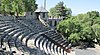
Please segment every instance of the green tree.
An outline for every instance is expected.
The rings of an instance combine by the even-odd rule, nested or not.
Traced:
[[[24,0],[23,3],[24,1],[25,11],[26,12],[33,12],[37,9],[37,5],[35,0]]]
[[[63,34],[65,38],[70,42],[74,42],[83,41],[87,42],[91,44],[91,43],[95,42],[95,40],[94,42],[95,38],[100,45],[100,17],[98,11],[90,11],[92,12],[88,12],[84,14],[78,14],[77,16],[73,16],[68,19],[64,20],[63,20],[57,25],[57,29],[61,34],[62,32],[62,36]]]
[[[6,14],[10,12],[12,7],[11,6],[11,1],[9,0],[1,0],[1,6],[0,4],[1,14],[7,15]]]
[[[49,16],[56,17],[57,17],[57,12],[55,8],[51,8],[50,11]]]
[[[65,4],[63,2],[59,2],[56,6],[50,9],[50,13],[52,17],[63,17],[65,18],[66,16],[71,15],[72,12],[71,9],[70,9],[63,5]],[[54,15],[55,15],[56,16],[54,16]]]
[[[37,1],[33,0],[1,0],[0,3],[0,8],[1,14],[8,15],[10,14],[10,16],[12,12],[14,16],[15,14],[17,16],[24,13],[25,12],[34,12],[37,8],[37,4],[35,2]]]
[[[22,8],[23,3],[22,0],[13,0],[12,3],[12,12],[14,12],[17,17],[20,13],[21,14],[22,11],[23,13],[23,6]]]
[[[87,14],[88,14],[90,18],[94,18],[99,17],[99,12],[97,11],[90,11],[92,12],[87,12]]]
[[[80,39],[79,33],[71,33],[68,39],[71,43],[75,43],[79,41]]]
[[[74,18],[75,18],[77,17],[72,17],[72,18],[65,20],[61,21],[57,26],[57,30],[64,35],[64,37],[68,40],[70,41],[68,42],[74,42],[79,41],[80,37],[80,35],[79,35],[81,30],[81,26],[76,22],[74,22]],[[72,35],[74,35],[78,36],[74,39],[75,36]]]

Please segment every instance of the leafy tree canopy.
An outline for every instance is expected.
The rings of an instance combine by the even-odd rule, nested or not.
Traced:
[[[66,5],[65,7],[63,2],[59,2],[56,6],[50,9],[50,16],[55,17],[67,17],[71,16],[72,11],[71,10],[71,9],[66,7]]]
[[[81,41],[85,41],[90,43],[93,42],[97,42],[95,40],[96,38],[98,44],[99,43],[100,45],[100,19],[99,12],[97,11],[90,11],[92,12],[88,12],[84,14],[78,14],[77,16],[73,16],[65,20],[62,20],[57,26],[57,30],[64,35],[64,36],[68,41],[73,43]]]
[[[36,10],[37,6],[37,4],[35,2],[37,1],[33,0],[0,0],[0,13],[4,15],[13,15],[17,14],[18,17],[19,14],[23,14],[23,12],[34,12]]]

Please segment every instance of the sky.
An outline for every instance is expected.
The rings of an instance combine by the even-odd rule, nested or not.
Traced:
[[[46,0],[46,8],[49,12],[50,8],[51,8],[55,6],[55,5],[61,1],[65,2],[64,3],[64,5],[65,5],[69,8],[71,8],[73,16],[74,15],[76,15],[81,13],[85,13],[89,11],[99,11],[100,13],[100,0]],[[39,7],[43,6],[44,2],[44,0],[36,0],[37,5],[38,3],[38,7]]]

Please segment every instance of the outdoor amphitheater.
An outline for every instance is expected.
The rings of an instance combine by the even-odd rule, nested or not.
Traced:
[[[100,1],[98,0],[93,1],[88,0],[84,1],[86,0],[0,0],[0,55],[100,55],[100,6],[97,4],[100,4]]]
[[[48,26],[44,25],[41,21],[35,18],[35,17],[31,15],[29,16],[16,16],[18,17],[14,16],[0,16],[0,55],[67,55],[67,52],[69,52],[69,49],[67,48],[68,44],[66,40],[64,39],[62,35],[55,30],[53,30]]]

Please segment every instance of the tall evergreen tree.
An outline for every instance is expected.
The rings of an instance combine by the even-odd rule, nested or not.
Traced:
[[[56,6],[50,9],[50,15],[55,17],[68,17],[69,14],[70,16],[72,12],[71,9],[70,9],[63,5],[65,4],[63,2],[59,2]],[[56,16],[54,16],[54,15],[55,15]]]

